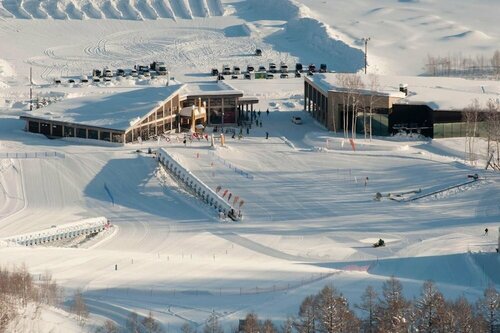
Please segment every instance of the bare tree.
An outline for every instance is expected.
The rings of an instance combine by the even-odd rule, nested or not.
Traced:
[[[97,329],[96,332],[97,333],[118,333],[119,331],[118,327],[114,322],[110,320],[106,320],[103,326]]]
[[[260,327],[258,318],[257,314],[256,314],[252,312],[252,313],[247,314],[244,321],[243,330],[244,333],[259,333]]]
[[[262,323],[259,333],[277,333],[277,330],[275,326],[271,320],[269,319],[267,319]]]
[[[474,331],[475,319],[472,307],[465,297],[461,296],[452,304],[452,311],[453,317],[452,328],[454,332],[473,333]]]
[[[383,298],[379,300],[379,305],[378,303],[375,316],[378,332],[389,332],[400,333],[407,332],[410,321],[409,315],[410,303],[405,298],[403,294],[403,288],[401,282],[392,276],[390,279],[383,283],[382,292]]]
[[[475,99],[463,110],[462,115],[463,120],[466,126],[465,151],[466,158],[471,164],[475,164],[476,159],[475,152],[475,139],[477,135],[478,127],[479,114],[480,110],[479,100]]]
[[[292,318],[288,317],[283,323],[281,326],[280,332],[283,333],[292,333],[293,331],[294,324]]]
[[[500,51],[498,50],[496,50],[493,55],[491,62],[493,69],[494,72],[497,77],[500,76]]]
[[[373,112],[375,108],[375,106],[380,97],[379,97],[377,93],[380,89],[380,84],[378,76],[373,74],[369,74],[369,88],[370,92],[369,101],[369,126],[368,130],[369,130],[370,141],[372,140],[373,124]],[[365,126],[365,140],[366,138],[366,124]]]
[[[126,320],[125,326],[126,330],[127,333],[140,333],[140,327],[139,318],[136,312],[131,312],[128,316]]]
[[[363,324],[363,328],[364,332],[371,333],[375,332],[375,321],[374,319],[377,302],[377,298],[378,296],[376,292],[372,286],[367,286],[364,292],[361,297],[361,304],[357,305],[358,308],[368,313],[368,317]]]
[[[218,318],[214,310],[207,320],[203,330],[204,333],[222,333],[224,332],[221,326],[218,321]]]
[[[151,311],[150,310],[147,317],[146,317],[142,320],[142,324],[144,327],[147,333],[162,333],[164,332],[160,324],[154,317]]]
[[[317,307],[319,326],[319,332],[329,333],[344,332],[357,332],[359,329],[358,321],[355,315],[349,308],[347,300],[333,287],[326,286],[317,294]]]
[[[180,331],[181,329],[181,333],[195,333],[198,331],[193,326],[188,323],[185,323],[181,326]]]
[[[432,281],[426,281],[423,285],[420,298],[416,300],[415,304],[416,310],[416,325],[420,333],[421,332],[429,332],[427,333],[439,332],[440,325],[439,323],[441,319],[443,319],[445,305],[445,301],[443,296]]]
[[[72,307],[71,305],[71,310],[75,315],[76,313],[77,318],[82,326],[85,322],[89,315],[88,309],[83,296],[81,292],[81,290],[77,290],[74,295],[73,298]]]
[[[500,325],[500,295],[498,291],[493,286],[489,286],[484,292],[484,296],[477,302],[478,311],[484,322],[487,332],[494,333],[496,332],[497,325]]]
[[[316,310],[316,301],[314,296],[310,295],[305,298],[302,302],[299,309],[298,318],[295,322],[294,325],[299,333],[312,333],[316,332],[317,321]]]

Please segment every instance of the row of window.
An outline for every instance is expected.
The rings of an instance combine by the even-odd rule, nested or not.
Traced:
[[[73,137],[89,139],[102,140],[104,141],[122,143],[122,134],[109,131],[67,126],[63,125],[46,123],[42,122],[28,121],[28,131],[34,133],[40,133],[48,136],[59,137]]]

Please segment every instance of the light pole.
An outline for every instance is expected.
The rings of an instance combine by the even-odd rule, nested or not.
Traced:
[[[364,41],[365,49],[365,74],[367,74],[367,49],[368,41],[372,40],[371,39],[370,37],[365,37],[367,38],[363,38],[360,40]]]

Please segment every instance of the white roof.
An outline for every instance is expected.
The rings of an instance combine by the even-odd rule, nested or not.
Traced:
[[[242,91],[236,89],[229,84],[223,81],[216,82],[193,82],[186,86],[183,90],[183,96],[194,96],[223,95],[243,95]]]
[[[489,99],[500,100],[500,82],[492,80],[471,80],[460,78],[438,77],[408,76],[377,76],[379,83],[379,93],[402,98],[395,104],[425,104],[435,110],[462,110],[470,104],[475,98],[484,107]],[[324,91],[344,91],[343,87],[339,86],[338,79],[339,74],[327,73],[329,74],[316,74],[306,79],[313,82]],[[359,74],[365,86],[364,90],[369,91],[370,81],[370,75]],[[399,90],[400,83],[407,85],[408,92],[408,96],[404,96]],[[355,75],[353,74],[343,74],[346,75]]]
[[[164,102],[181,89],[185,85],[177,84],[164,87],[150,87],[138,89],[130,89],[116,88],[120,93],[103,94],[83,97],[71,98],[52,104],[46,107],[25,113],[25,116],[30,117],[83,125],[92,126],[109,129],[121,130],[125,130],[132,126],[135,122],[155,109]]]

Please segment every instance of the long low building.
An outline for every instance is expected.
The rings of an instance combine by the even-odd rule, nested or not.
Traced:
[[[334,131],[341,131],[345,128],[352,129],[352,120],[356,118],[356,131],[360,133],[364,131],[365,126],[374,135],[384,136],[394,134],[402,131],[418,133],[433,138],[465,136],[465,125],[463,121],[463,110],[477,100],[483,111],[490,100],[496,102],[500,100],[500,83],[496,81],[489,81],[469,80],[458,78],[428,77],[386,76],[327,73],[305,78],[304,85],[305,110],[328,129]],[[372,127],[364,123],[370,110],[372,111]],[[355,110],[357,117],[353,118]],[[479,123],[483,119],[479,116]],[[479,127],[481,135],[481,123]]]
[[[238,124],[240,116],[245,108],[258,102],[257,99],[242,99],[244,93],[223,82],[216,83],[209,82],[189,85],[181,84],[176,84],[164,87],[151,86],[144,88],[113,88],[111,93],[66,99],[43,108],[32,110],[19,117],[26,121],[26,130],[33,133],[40,133],[50,137],[69,137],[99,140],[118,143],[125,143],[148,139],[166,133],[172,133],[197,129],[213,125],[229,126]]]

